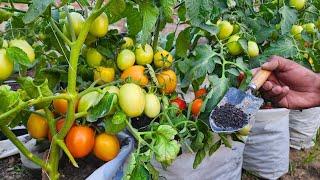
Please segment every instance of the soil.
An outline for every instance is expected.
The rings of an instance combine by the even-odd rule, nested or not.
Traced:
[[[67,158],[67,157],[63,156],[60,162],[59,168],[60,166],[61,168],[59,171],[61,180],[80,180],[84,179],[94,172],[98,168],[105,163],[92,156],[82,159],[77,159],[77,161],[79,168],[74,168]],[[0,174],[1,180],[42,180],[41,174],[41,170],[31,170],[23,166],[20,160],[19,154],[0,160]]]
[[[235,128],[235,129],[243,127],[244,125],[248,123],[247,115],[240,109],[235,107],[236,106],[227,103],[227,104],[215,108],[213,112],[211,117],[217,126],[223,128]]]

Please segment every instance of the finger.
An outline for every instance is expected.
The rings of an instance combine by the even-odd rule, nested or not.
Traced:
[[[270,81],[266,81],[261,88],[262,91],[270,91],[273,87],[273,83]]]
[[[287,67],[286,66],[290,61],[284,58],[277,56],[271,56],[268,60],[268,62],[264,63],[261,67],[263,68],[261,69],[272,71],[285,71]]]
[[[285,87],[282,87],[281,91],[277,96],[273,96],[272,99],[272,101],[278,104],[282,104],[283,98],[287,96],[289,94],[290,88],[287,86],[283,86]]]
[[[280,86],[273,84],[272,87],[273,88],[267,91],[264,91],[263,93],[264,97],[268,99],[272,99],[277,96],[278,96],[282,93],[283,89],[282,91],[283,88]]]
[[[255,76],[255,74],[262,68],[255,68],[251,70],[252,75]]]

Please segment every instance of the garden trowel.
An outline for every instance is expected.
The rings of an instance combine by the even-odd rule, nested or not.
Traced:
[[[217,133],[230,133],[238,131],[244,127],[249,124],[252,125],[253,121],[253,117],[263,104],[263,99],[252,95],[252,92],[257,90],[261,87],[271,74],[271,71],[264,70],[260,69],[253,78],[248,88],[245,92],[235,88],[230,88],[222,99],[218,104],[216,108],[211,111],[209,118],[209,122],[212,130]],[[241,119],[242,122],[238,122],[237,118]],[[243,116],[240,118],[237,116]],[[231,122],[235,120],[237,122]],[[227,125],[220,125],[225,124]]]

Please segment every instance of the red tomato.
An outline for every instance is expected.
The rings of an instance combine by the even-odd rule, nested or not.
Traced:
[[[196,99],[199,98],[203,97],[206,93],[207,95],[207,92],[205,88],[202,88],[196,91],[195,92],[195,97]]]
[[[174,99],[173,99],[169,102],[171,102],[171,104],[177,105],[175,106],[179,107],[180,110],[182,110],[186,109],[187,106],[185,101],[179,97],[178,97]]]

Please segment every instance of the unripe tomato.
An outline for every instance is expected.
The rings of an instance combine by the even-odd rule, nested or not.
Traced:
[[[195,96],[196,100],[198,98],[200,98],[206,95],[207,93],[206,89],[204,88],[202,88],[198,90],[195,92]]]
[[[238,41],[240,37],[239,35],[233,35],[229,38],[228,42],[227,47],[230,54],[236,56],[234,55],[238,55],[242,53],[242,51],[243,51],[241,46],[239,42]]]
[[[124,49],[131,49],[134,45],[134,44],[133,40],[129,37],[125,37],[122,39],[126,42],[123,44],[122,44],[121,48]]]
[[[240,32],[240,26],[237,24],[233,24],[233,30],[232,34],[238,34],[236,33]]]
[[[94,148],[93,150],[96,157],[104,161],[109,161],[115,158],[118,154],[120,150],[120,144],[118,138],[114,135],[110,135],[106,133],[103,133],[96,136],[95,141]]]
[[[201,108],[203,103],[203,100],[201,99],[195,99],[192,104],[192,107],[191,111],[194,116],[198,116],[200,113]]]
[[[33,113],[29,116],[27,124],[27,128],[28,132],[32,138],[39,139],[41,139],[46,138],[49,130],[48,122],[47,121],[44,117],[34,113]],[[37,112],[41,113],[45,112],[43,110],[38,110]]]
[[[7,40],[3,40],[2,47],[3,48],[7,48],[9,45]]]
[[[307,33],[312,34],[316,32],[316,27],[314,23],[308,23],[303,25],[303,29],[305,29]]]
[[[141,87],[133,83],[126,83],[128,84],[124,84],[120,89],[119,98],[119,104],[121,108],[125,113],[127,116],[131,117],[135,117],[139,116],[143,113],[145,106],[146,101],[145,99],[145,95]]]
[[[119,95],[119,91],[120,91],[118,87],[114,86],[108,86],[103,89],[105,90],[109,93],[113,93],[117,95],[118,97]]]
[[[85,45],[89,46],[93,43],[97,41],[97,37],[94,36],[89,33],[88,34],[85,41]]]
[[[170,103],[175,105],[181,110],[187,109],[186,108],[187,106],[185,101],[179,97],[176,98],[171,100]]]
[[[76,12],[72,12],[68,14],[70,15],[70,20],[74,31],[76,36],[78,36],[84,25],[84,21],[85,21],[82,15]],[[70,36],[69,24],[65,24],[64,29],[64,33],[68,36]],[[68,23],[68,20],[65,21]]]
[[[145,99],[146,103],[145,104],[144,113],[147,117],[151,118],[155,118],[160,112],[160,108],[161,108],[159,99],[158,98],[155,94],[149,93],[150,94],[146,94]]]
[[[301,39],[301,32],[303,31],[303,27],[298,25],[293,25],[291,29],[291,34],[295,37],[293,38],[300,39]]]
[[[138,44],[135,51],[136,63],[139,65],[143,65],[150,64],[152,62],[153,58],[153,51],[152,47],[148,44],[146,44],[143,46],[139,44],[139,46]]]
[[[54,99],[53,102],[53,106],[55,111],[61,114],[66,114],[68,107],[68,101],[65,99]]]
[[[89,29],[90,34],[91,34],[96,37],[103,37],[107,34],[108,30],[108,26],[109,24],[107,15],[104,13],[101,14],[101,15],[94,20],[90,27],[90,31]]]
[[[71,127],[65,139],[66,145],[68,149],[74,158],[81,158],[87,156],[92,150],[94,146],[95,140],[94,135],[95,137],[95,134],[93,130],[89,127],[85,126],[73,126],[75,127]]]
[[[247,124],[249,125],[247,125],[238,131],[239,134],[243,136],[245,136],[249,135],[251,129],[251,125]]]
[[[5,80],[12,74],[14,66],[13,62],[8,58],[6,54],[6,50],[4,49],[0,49],[0,79],[1,81]]]
[[[9,47],[17,47],[24,51],[27,55],[29,59],[29,60],[31,63],[34,62],[35,58],[35,54],[34,50],[30,44],[26,41],[24,40],[14,39],[9,42]]]
[[[293,6],[295,9],[300,10],[304,8],[306,0],[290,0],[290,6]]]
[[[113,81],[115,76],[115,70],[112,68],[108,68],[100,66],[98,67],[94,70],[94,81],[99,80],[98,83],[98,84],[102,85],[103,84],[108,83]]]
[[[319,17],[316,23],[317,28],[320,30],[320,19]]]
[[[156,75],[157,81],[158,79],[159,84],[161,87],[161,92],[168,94],[169,94],[175,91],[177,84],[177,78],[175,72],[171,70],[165,70],[167,71],[162,71],[160,74]]]
[[[91,107],[97,103],[97,101],[98,101],[102,98],[103,94],[97,91],[94,91],[90,92],[86,94],[81,97],[78,103],[78,107],[77,108],[78,112],[85,112]]]
[[[125,49],[123,50],[118,54],[117,59],[117,65],[120,70],[124,70],[134,65],[135,61],[135,55],[131,50]]]
[[[103,56],[94,48],[89,48],[88,50],[87,48],[86,56],[86,60],[89,66],[92,67],[100,66],[101,62],[103,58]]]
[[[218,37],[220,39],[225,39],[227,38],[232,34],[233,30],[233,26],[227,21],[221,21],[218,25],[219,30]]]
[[[259,54],[259,48],[256,42],[252,41],[248,41],[248,54],[250,58],[253,58],[258,56]]]
[[[173,57],[172,56],[169,52],[165,50],[161,50],[161,51],[156,52],[154,56],[154,65],[159,68],[163,67],[167,68],[170,67],[173,61]]]
[[[137,65],[133,65],[135,66],[130,67],[123,71],[123,73],[121,75],[121,79],[125,80],[126,79],[130,77],[132,81],[133,82],[139,85],[143,86],[147,85],[149,81],[147,76],[144,73],[145,68],[143,66]]]

